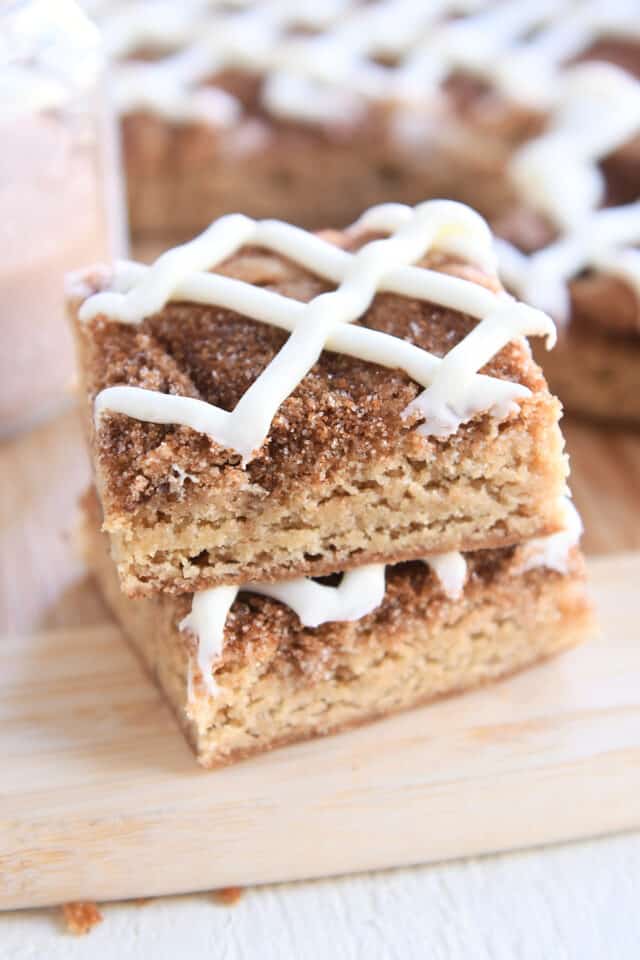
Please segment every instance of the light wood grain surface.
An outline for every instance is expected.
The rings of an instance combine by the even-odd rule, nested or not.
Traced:
[[[640,834],[513,854],[297,884],[271,885],[247,891],[236,907],[221,907],[209,894],[103,905],[104,922],[86,938],[66,935],[58,910],[21,911],[0,915],[0,955],[5,960],[269,960],[637,960],[640,937]]]
[[[640,822],[640,728],[635,586],[640,576],[637,556],[597,562],[595,570],[607,639],[497,687],[325,743],[304,745],[216,775],[216,782],[197,769],[163,702],[122,642],[76,556],[71,535],[78,496],[88,483],[89,471],[76,411],[72,411],[23,437],[0,446],[0,622],[3,632],[1,749],[12,771],[1,783],[0,903],[4,906],[36,904],[78,896],[117,897],[325,873],[494,850],[631,827]],[[593,554],[640,549],[640,434],[565,422],[573,464],[572,486],[586,525],[585,547]],[[286,856],[276,838],[293,831],[296,842]],[[196,799],[187,811],[181,805],[188,783]],[[239,857],[241,837],[251,845],[250,856]],[[431,830],[415,832],[426,817]],[[337,838],[335,843],[317,843],[322,836]],[[161,865],[172,862],[170,879]],[[380,831],[381,816],[392,817]]]
[[[77,899],[107,900],[321,876],[506,850],[640,827],[640,647],[636,615],[640,554],[630,554],[592,560],[593,591],[606,632],[601,639],[504,682],[346,734],[298,745],[213,773],[198,768],[167,707],[112,624],[85,626],[4,638],[0,655],[0,755],[11,774],[0,785],[0,908],[23,907]]]

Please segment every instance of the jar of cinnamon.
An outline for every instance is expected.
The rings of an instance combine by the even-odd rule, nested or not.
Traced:
[[[69,270],[124,253],[124,223],[116,129],[106,98],[104,59],[97,30],[72,0],[0,0],[0,438],[7,437],[57,412],[69,401],[73,366],[71,338],[64,312],[64,276]]]

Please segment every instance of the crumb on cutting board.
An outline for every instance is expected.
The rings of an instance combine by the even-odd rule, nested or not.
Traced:
[[[241,898],[244,892],[244,888],[237,886],[229,886],[213,891],[212,895],[214,900],[221,905],[232,906],[236,904]]]
[[[63,915],[66,926],[68,932],[77,935],[83,935],[88,933],[97,925],[102,922],[103,917],[95,902],[70,902],[62,906]]]

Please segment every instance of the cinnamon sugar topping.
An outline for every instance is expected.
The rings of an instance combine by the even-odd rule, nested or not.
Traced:
[[[371,240],[352,254],[302,230],[278,221],[255,221],[240,215],[224,216],[192,242],[163,254],[150,269],[137,264],[116,265],[110,290],[93,295],[80,308],[79,317],[84,322],[103,315],[134,326],[173,299],[217,305],[290,332],[290,336],[230,412],[191,395],[154,391],[130,385],[107,387],[95,399],[96,425],[108,411],[155,423],[184,425],[213,438],[223,447],[239,452],[245,465],[257,456],[279,408],[317,361],[324,348],[388,367],[402,369],[425,388],[402,415],[420,421],[419,434],[446,438],[478,413],[489,412],[501,420],[516,411],[518,402],[530,394],[525,386],[480,375],[477,371],[513,339],[532,334],[544,335],[553,344],[554,326],[546,315],[504,294],[448,274],[410,266],[431,250],[462,256],[486,268],[492,261],[491,236],[483,220],[466,206],[446,201],[429,201],[413,209],[394,203],[371,208],[351,230],[390,234],[383,239]],[[387,291],[464,312],[481,321],[442,359],[403,341],[353,323],[368,309],[377,291]],[[305,303],[227,276],[204,272],[250,244],[276,251],[338,286]]]

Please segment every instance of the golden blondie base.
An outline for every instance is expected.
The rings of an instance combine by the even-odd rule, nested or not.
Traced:
[[[421,562],[388,568],[386,597],[378,609],[355,623],[331,623],[315,629],[303,628],[291,610],[266,598],[241,594],[227,622],[224,653],[214,672],[219,693],[210,695],[196,674],[190,699],[188,674],[194,658],[194,644],[177,626],[190,607],[190,596],[130,600],[122,594],[104,535],[99,533],[99,506],[93,496],[84,517],[84,545],[87,559],[116,618],[171,705],[201,765],[211,768],[292,742],[332,733],[503,677],[583,641],[593,630],[592,613],[585,597],[583,563],[575,550],[568,575],[538,569],[518,574],[518,550],[483,551],[468,556],[469,576],[462,598],[447,600],[433,574]]]
[[[118,566],[123,588],[131,596],[148,595],[155,590],[174,592],[193,591],[221,583],[265,582],[305,575],[318,576],[349,568],[356,564],[415,559],[430,553],[498,547],[556,531],[562,522],[558,506],[564,483],[564,459],[561,453],[562,442],[549,413],[540,406],[507,426],[487,418],[466,435],[443,445],[430,457],[418,454],[414,460],[404,452],[375,463],[352,462],[334,470],[326,481],[293,484],[284,500],[246,485],[230,490],[211,491],[206,501],[189,500],[171,504],[170,509],[149,505],[107,521],[113,558]]]
[[[133,234],[138,242],[182,242],[206,227],[214,218],[239,209],[256,218],[276,217],[313,229],[348,225],[367,207],[387,200],[412,204],[428,197],[452,197],[494,217],[514,203],[514,192],[503,172],[514,145],[532,118],[502,117],[489,135],[458,121],[449,110],[445,123],[441,117],[398,116],[392,124],[401,133],[395,138],[389,132],[389,117],[375,115],[346,132],[329,132],[300,123],[278,124],[264,117],[248,121],[235,131],[219,131],[204,123],[174,123],[150,114],[136,113],[123,118],[123,136],[129,211]]]

